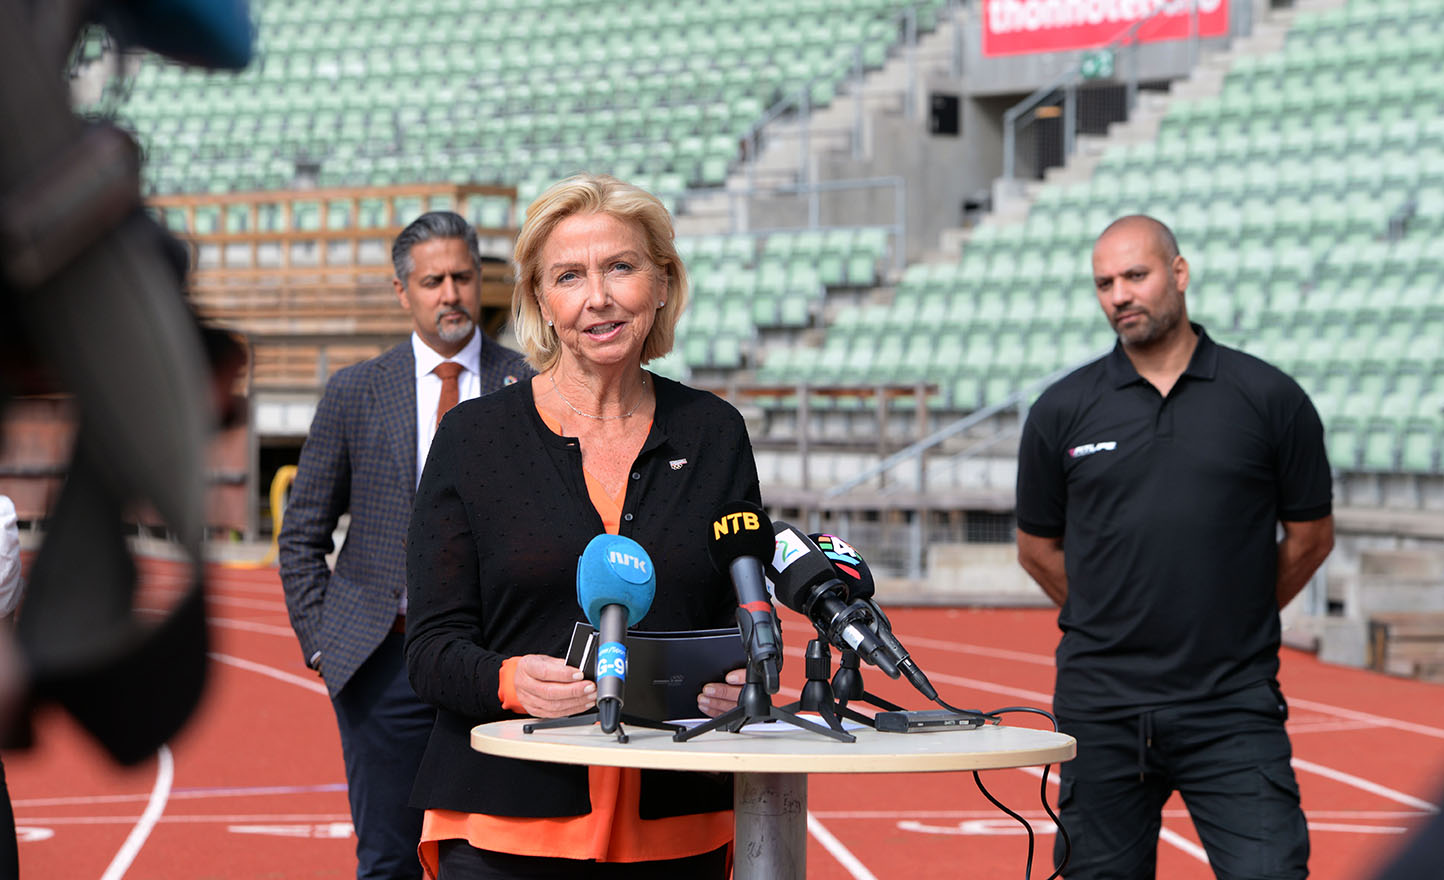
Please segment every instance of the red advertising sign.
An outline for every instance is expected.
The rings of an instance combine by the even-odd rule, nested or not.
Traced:
[[[985,57],[1098,48],[1121,36],[1131,24],[1153,17],[1138,28],[1134,37],[1141,43],[1184,39],[1190,36],[1191,5],[1197,2],[1197,31],[1201,37],[1225,36],[1228,32],[1228,0],[983,0],[982,49]]]

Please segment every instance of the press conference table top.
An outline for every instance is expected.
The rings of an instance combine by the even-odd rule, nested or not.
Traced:
[[[849,723],[847,731],[856,737],[856,743],[839,742],[785,723],[751,723],[737,733],[713,731],[684,742],[674,742],[670,733],[625,725],[630,741],[623,745],[594,725],[523,733],[524,719],[483,724],[472,729],[471,744],[476,751],[505,757],[561,763],[653,769],[753,773],[877,773],[982,770],[1050,764],[1072,759],[1077,751],[1073,737],[1049,731],[994,725],[973,729],[948,729],[909,734],[883,733]]]

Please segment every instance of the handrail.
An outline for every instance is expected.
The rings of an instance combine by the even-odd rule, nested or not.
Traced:
[[[810,162],[807,131],[811,115],[811,94],[814,86],[846,67],[858,74],[856,86],[860,93],[862,82],[860,56],[867,43],[860,41],[850,46],[846,58],[827,68],[828,73],[820,73],[785,94],[764,112],[761,118],[750,125],[740,138],[748,144],[748,185],[755,188],[756,164],[760,150],[759,135],[765,126],[793,109],[803,112],[801,137],[803,141],[800,159],[799,178],[805,178]],[[904,50],[916,50],[918,34],[917,22],[918,10],[916,6],[909,6],[891,16],[888,22],[901,28],[904,34],[902,41]],[[905,111],[910,119],[915,112],[917,79],[916,70],[911,68],[903,91],[907,97]],[[860,137],[860,121],[855,119],[852,137]],[[860,103],[855,106],[854,114],[861,114]]]
[[[819,504],[836,498],[903,463],[917,457],[946,440],[1016,406],[1034,392],[1045,388],[1082,366],[1102,356],[1098,353],[1076,363],[1063,367],[1016,390],[1002,401],[976,410],[893,454],[849,479],[823,492],[818,498]]]
[[[1025,114],[1034,110],[1048,98],[1076,80],[1082,72],[1083,61],[1081,57],[1052,81],[1036,90],[1026,98],[1009,108],[1003,115],[1004,153],[1004,168],[1002,176],[1004,180],[1014,180],[1016,172],[1016,122]],[[1085,51],[1094,52],[1119,48],[1130,43],[1140,28],[1171,9],[1177,0],[1155,0],[1156,8],[1146,16],[1130,24],[1104,43]],[[1129,74],[1128,86],[1129,90],[1128,106],[1131,111],[1137,86],[1137,70],[1132,70]],[[1188,0],[1191,10],[1196,14],[1198,0]]]

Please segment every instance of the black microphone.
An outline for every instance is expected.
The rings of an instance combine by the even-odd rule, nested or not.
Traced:
[[[842,650],[851,650],[892,678],[898,678],[899,671],[889,652],[871,629],[873,610],[863,601],[848,603],[846,587],[838,578],[831,562],[813,541],[788,524],[779,521],[775,526],[775,551],[769,572],[777,599],[786,606],[805,615],[828,641]]]
[[[867,564],[852,546],[837,536],[825,534],[812,534],[811,538],[832,564],[835,572],[847,589],[848,597],[855,601],[862,601],[872,609],[874,615],[873,629],[902,674],[929,700],[937,700],[938,693],[926,676],[894,634],[889,620],[873,598],[875,591],[875,582]]]
[[[764,561],[773,558],[773,525],[761,507],[745,501],[734,501],[724,505],[712,518],[707,552],[718,571],[729,575],[738,596],[739,604],[737,615],[749,663],[762,673],[766,693],[775,694],[780,688],[781,645],[775,613],[765,584]]]

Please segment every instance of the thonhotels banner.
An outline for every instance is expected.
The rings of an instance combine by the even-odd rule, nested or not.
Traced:
[[[983,0],[982,50],[985,57],[1098,48],[1121,36],[1131,25],[1148,17],[1161,7],[1161,11],[1139,27],[1134,36],[1140,43],[1184,39],[1190,36],[1191,6],[1197,3],[1197,32],[1202,37],[1224,36],[1228,31],[1228,0]]]

